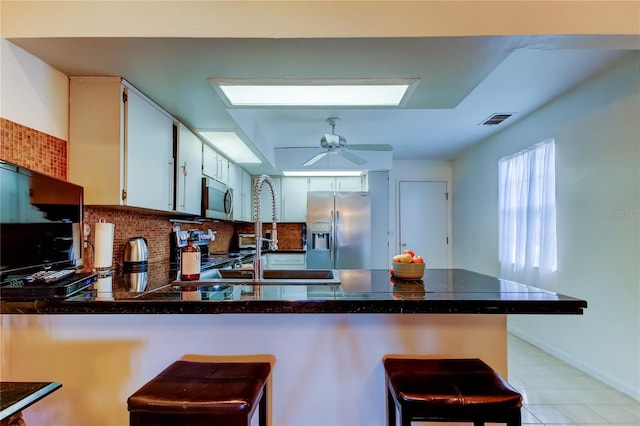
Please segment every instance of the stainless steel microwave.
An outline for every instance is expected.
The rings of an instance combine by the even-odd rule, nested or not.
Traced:
[[[232,188],[227,187],[226,185],[211,178],[203,177],[202,182],[202,216],[213,219],[232,220],[233,206],[233,193]]]

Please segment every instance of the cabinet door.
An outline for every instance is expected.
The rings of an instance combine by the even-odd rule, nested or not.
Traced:
[[[68,176],[69,180],[84,187],[84,205],[102,205],[119,206],[124,204],[123,195],[125,188],[124,173],[123,128],[124,106],[122,80],[117,77],[69,77],[69,138],[68,151],[69,163]]]
[[[308,180],[308,191],[335,191],[335,178],[331,177],[310,177]]]
[[[359,176],[348,176],[346,177],[309,177],[309,191],[343,191],[347,192],[352,191],[363,191],[363,179]]]
[[[362,181],[363,181],[362,177],[358,176],[353,177],[349,176],[350,177],[336,177],[336,183],[335,185],[336,191],[342,191],[346,192],[355,191],[363,191],[363,185]]]
[[[243,213],[242,196],[242,170],[237,164],[233,163],[229,163],[229,174],[228,185],[233,191],[233,220],[242,220]]]
[[[282,195],[282,212],[281,216],[283,221],[288,222],[306,222],[306,218],[308,178],[304,177],[286,177],[282,179],[281,189]]]
[[[165,211],[173,209],[173,119],[167,115],[157,107],[132,90],[127,90],[127,100],[125,106],[126,131],[125,136],[125,177],[126,205]]]
[[[243,208],[242,220],[249,221],[254,221],[253,215],[252,200],[252,181],[251,177],[249,173],[243,170],[242,173],[242,210]]]
[[[184,125],[180,122],[178,134],[176,193],[176,211],[184,213],[199,215],[201,213],[202,159],[202,143],[200,139]]]
[[[213,179],[217,179],[218,169],[218,153],[212,147],[205,143],[202,149],[202,174]]]
[[[218,166],[217,167],[216,180],[227,185],[229,181],[229,166],[230,164],[228,159],[218,153],[217,162]]]

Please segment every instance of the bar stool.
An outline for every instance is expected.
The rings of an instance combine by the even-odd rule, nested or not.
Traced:
[[[505,423],[510,426],[521,425],[521,395],[495,371],[480,359],[411,359],[387,357],[383,360],[385,372],[385,384],[387,396],[387,426],[396,426],[396,407],[398,411],[402,426],[410,426],[412,421],[473,422],[475,426],[480,426],[487,422]]]
[[[257,407],[259,412],[259,426],[267,426],[267,382],[271,369],[270,362],[204,362],[176,361],[129,397],[127,402],[131,426],[157,425],[208,425],[249,426]]]

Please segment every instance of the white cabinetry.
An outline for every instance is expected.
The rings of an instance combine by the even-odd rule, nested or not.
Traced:
[[[281,208],[282,206],[280,217],[283,222],[306,222],[306,212],[308,180],[306,177],[283,177],[281,184]]]
[[[202,141],[182,123],[178,123],[178,130],[177,151],[176,202],[175,210],[178,212],[198,215],[201,213],[202,157]]]
[[[358,176],[354,177],[272,177],[278,194],[278,198],[277,205],[279,222],[306,222],[307,194],[310,191],[361,191],[366,190],[363,177]],[[271,195],[269,189],[263,186],[261,202],[261,218],[262,222],[271,222],[272,218],[271,207]]]
[[[309,182],[308,191],[361,191],[365,190],[363,186],[363,178],[359,176],[352,177],[309,177]]]
[[[251,177],[248,172],[247,172],[235,163],[229,162],[229,185],[233,190],[233,219],[236,221],[252,221],[251,200]]]
[[[254,220],[253,216],[252,201],[252,180],[250,174],[244,170],[242,170],[242,191],[241,195],[242,199],[242,213],[241,220],[250,221]]]
[[[229,167],[230,163],[228,159],[220,154],[218,154],[218,172],[216,178],[219,181],[225,184],[228,184],[229,176]]]
[[[335,187],[336,185],[336,191],[365,191],[366,189],[364,185],[364,177],[357,176],[355,177],[337,177]]]
[[[205,143],[203,146],[203,153],[202,174],[225,184],[229,184],[229,162],[227,158],[215,151],[212,147]]]
[[[230,163],[229,168],[229,180],[228,185],[233,191],[233,204],[232,215],[234,220],[241,220],[240,218],[242,214],[242,200],[240,195],[242,184],[242,170],[239,166],[234,163]]]
[[[71,77],[70,83],[69,170],[69,180],[84,187],[84,202],[88,205],[102,205],[127,206],[166,211],[172,210],[174,200],[173,127],[174,119],[120,77]]]

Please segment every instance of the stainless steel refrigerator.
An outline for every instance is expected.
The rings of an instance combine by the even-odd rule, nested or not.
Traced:
[[[371,227],[370,196],[368,192],[339,192],[315,191],[308,193],[307,206],[307,269],[371,269]]]

